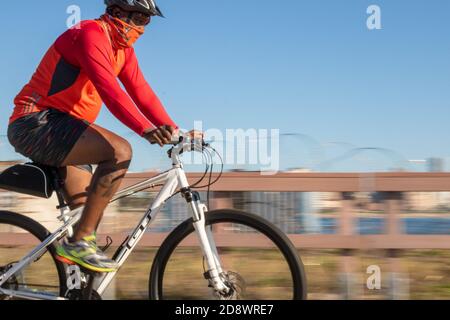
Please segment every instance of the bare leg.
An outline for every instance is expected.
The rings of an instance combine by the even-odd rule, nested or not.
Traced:
[[[75,166],[68,166],[59,169],[59,176],[63,179],[64,183],[64,187],[63,191],[64,197],[69,206],[71,210],[75,210],[75,209],[85,205],[87,201],[88,193],[88,189],[92,179],[93,175],[87,171],[79,168]]]
[[[90,235],[95,231],[101,220],[104,211],[109,202],[118,189],[130,165],[132,156],[132,150],[130,145],[126,140],[107,130],[95,125],[91,125],[85,132],[76,144],[62,165],[62,167],[74,165],[91,164],[98,164],[98,165],[88,189],[88,194],[83,214],[74,236],[73,241],[79,241],[84,237]]]

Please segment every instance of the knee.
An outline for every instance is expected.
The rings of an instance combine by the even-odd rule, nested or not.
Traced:
[[[131,161],[133,154],[132,146],[131,145],[128,141],[124,140],[123,140],[115,146],[114,151],[114,155],[117,162],[122,162]]]

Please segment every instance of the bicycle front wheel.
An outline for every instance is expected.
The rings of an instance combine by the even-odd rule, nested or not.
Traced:
[[[234,210],[219,210],[206,213],[206,225],[212,232],[226,280],[233,288],[234,293],[230,296],[224,297],[215,293],[204,276],[206,265],[194,228],[192,219],[185,222],[175,229],[163,243],[156,256],[151,270],[149,287],[150,299],[159,300],[181,300],[192,299],[199,300],[222,299],[259,300],[290,300],[305,299],[307,294],[305,273],[303,265],[297,251],[287,236],[275,226],[259,216]]]

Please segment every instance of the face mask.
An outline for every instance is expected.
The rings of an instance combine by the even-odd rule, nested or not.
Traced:
[[[108,14],[104,14],[99,20],[105,23],[112,39],[113,44],[116,48],[127,48],[132,47],[139,37],[144,34],[145,28],[132,26],[117,18],[112,17]]]

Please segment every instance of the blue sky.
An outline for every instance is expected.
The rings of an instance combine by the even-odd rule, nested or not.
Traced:
[[[393,1],[367,0],[234,0],[224,1],[196,0],[192,1],[160,0],[160,5],[168,19],[155,19],[143,38],[138,41],[136,49],[144,73],[174,119],[184,128],[192,128],[194,120],[203,120],[205,128],[278,128],[283,133],[301,133],[313,138],[321,144],[338,141],[346,144],[323,147],[328,159],[340,155],[348,146],[388,148],[406,159],[422,159],[430,157],[440,157],[450,160],[450,4],[447,0],[399,0]],[[51,0],[39,2],[24,0],[22,12],[17,12],[17,3],[2,3],[0,37],[4,41],[0,56],[0,135],[5,135],[7,121],[12,111],[12,99],[29,79],[46,50],[66,27],[67,7],[72,4],[80,5],[83,19],[96,18],[103,10],[103,1],[81,0]],[[97,123],[129,139],[136,150],[132,169],[139,170],[166,165],[161,151],[142,142],[103,108]],[[281,136],[282,162],[288,167],[303,166],[308,162],[307,147],[301,140]],[[367,7],[372,4],[380,5],[382,15],[382,30],[371,31],[366,27]],[[381,155],[374,155],[361,166],[387,168],[392,164]],[[355,163],[350,162],[337,165],[334,170],[351,170]],[[4,145],[1,159],[10,155]]]

